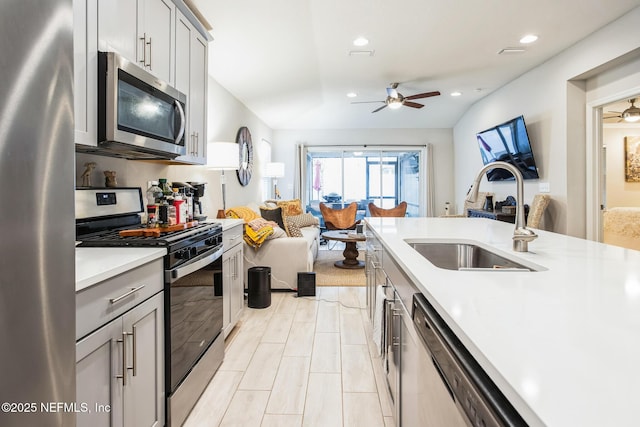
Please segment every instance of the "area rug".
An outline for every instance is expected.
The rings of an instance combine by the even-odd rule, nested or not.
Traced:
[[[343,259],[342,250],[320,250],[314,265],[314,271],[316,274],[316,286],[365,286],[365,269],[356,269],[352,270],[346,269],[341,269],[334,266],[334,262]],[[364,260],[364,251],[360,251],[358,259]]]

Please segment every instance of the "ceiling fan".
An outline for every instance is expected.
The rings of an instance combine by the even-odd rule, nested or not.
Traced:
[[[606,120],[607,119],[619,118],[618,122],[624,121],[632,123],[640,121],[640,108],[635,106],[636,97],[627,101],[632,105],[622,112],[611,111],[608,113],[616,113],[615,115],[602,117]]]
[[[387,106],[392,109],[397,109],[404,105],[405,106],[418,109],[424,107],[424,105],[419,103],[413,102],[410,100],[425,98],[435,96],[439,96],[441,92],[436,91],[417,94],[405,97],[396,90],[399,84],[400,83],[392,83],[391,86],[386,89],[387,93],[387,98],[383,101],[370,101],[352,102],[352,104],[367,103],[384,103],[384,105],[371,112],[375,113],[387,107]]]

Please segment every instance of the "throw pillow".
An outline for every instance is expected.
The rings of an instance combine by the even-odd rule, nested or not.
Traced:
[[[288,227],[292,224],[296,225],[299,228],[310,226],[319,226],[319,222],[318,218],[309,213],[306,213],[298,215],[290,216],[286,217]]]
[[[286,230],[289,237],[304,237],[300,229],[295,223],[289,221],[287,220],[291,217],[284,217],[284,221],[286,226],[285,230]]]
[[[278,207],[279,208],[269,209],[265,207],[260,207],[260,211],[262,218],[263,218],[269,221],[274,221],[281,229],[286,229],[283,221],[282,214],[282,208]]]
[[[303,213],[301,201],[300,199],[291,199],[293,200],[281,201],[277,201],[277,205],[282,208],[282,213],[283,217],[286,216],[290,216],[299,215]]]

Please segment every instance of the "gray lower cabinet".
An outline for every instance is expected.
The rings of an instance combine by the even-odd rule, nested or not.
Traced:
[[[223,242],[224,252],[222,258],[223,286],[223,331],[226,338],[237,323],[241,315],[244,308],[244,292],[243,249],[243,230],[244,224],[240,224],[223,231]]]
[[[164,299],[162,291],[116,318],[76,343],[76,377],[77,401],[79,405],[86,404],[87,411],[78,413],[77,426],[99,427],[104,426],[153,426],[160,427],[164,425]]]
[[[432,361],[431,357],[414,326],[412,315],[412,295],[420,291],[402,271],[375,235],[371,233],[367,238],[367,302],[370,316],[374,322],[376,308],[382,307],[383,313],[382,318],[383,368],[394,407],[394,418],[396,426],[455,427],[466,427],[466,423]],[[380,304],[378,290],[380,286],[384,287],[384,302]]]

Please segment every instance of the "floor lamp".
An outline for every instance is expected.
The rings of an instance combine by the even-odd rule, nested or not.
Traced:
[[[213,170],[220,170],[221,174],[220,179],[222,194],[223,209],[219,210],[218,209],[217,218],[225,218],[226,204],[226,183],[225,170],[237,170],[239,167],[240,156],[238,144],[233,142],[208,142],[207,147],[207,168]]]
[[[273,179],[274,191],[274,199],[280,199],[280,194],[277,188],[277,178],[284,177],[285,164],[280,162],[271,162],[266,164],[265,171],[265,176]]]

